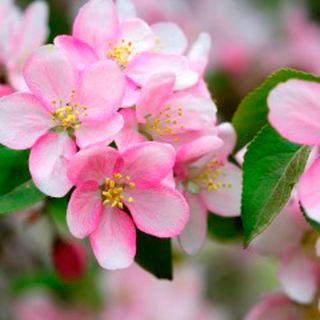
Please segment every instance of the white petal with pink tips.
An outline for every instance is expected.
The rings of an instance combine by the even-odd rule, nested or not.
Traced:
[[[219,215],[227,217],[240,216],[241,193],[242,177],[242,173],[240,169],[233,164],[227,162],[221,169],[221,174],[218,175],[217,182],[224,186],[216,188],[218,189],[209,190],[205,189],[201,190],[200,196],[207,208],[212,212]]]
[[[31,148],[35,142],[51,128],[55,126],[50,114],[34,96],[30,94],[16,93],[12,95],[4,97],[0,100],[0,142],[10,148],[15,149],[24,149]]]
[[[205,206],[198,196],[185,192],[184,195],[189,205],[190,211],[190,217],[185,227],[182,232],[179,236],[179,241],[186,253],[191,254],[196,254],[201,248],[205,242],[207,234],[207,210]]]
[[[130,176],[131,180],[138,186],[146,187],[159,184],[170,172],[173,168],[175,159],[175,152],[172,145],[155,142],[143,142],[124,151],[121,156],[122,156],[124,162],[121,171],[124,175]]]
[[[174,237],[180,234],[183,229],[184,228],[189,217],[189,208],[183,196],[177,191],[169,187],[162,185],[143,189],[137,188],[125,190],[125,192],[128,197],[132,197],[133,201],[126,203],[131,213],[137,228],[144,232],[158,237],[165,238]]]
[[[93,181],[89,181],[79,185],[75,190],[72,195],[68,206],[67,213],[67,223],[70,231],[72,235],[78,238],[83,238],[89,236],[92,232],[96,230],[100,222],[101,215],[103,210],[101,199],[99,191],[99,186],[97,182]]]
[[[30,154],[29,165],[32,178],[38,188],[44,193],[52,197],[62,197],[66,195],[71,188],[73,184],[68,178],[67,173],[67,167],[69,159],[76,153],[76,146],[73,140],[65,134],[61,134],[49,132],[38,140],[32,149]]]
[[[282,136],[293,142],[302,144],[315,145],[320,144],[320,84],[315,82],[298,80],[293,79],[283,83],[279,84],[276,88],[272,90],[268,98],[268,103],[270,112],[269,117],[270,122],[275,129],[279,131]]]
[[[118,269],[122,269],[130,266],[133,262],[136,251],[136,230],[131,218],[124,212],[115,208],[105,207],[102,216],[100,224],[96,231],[91,234],[90,240],[93,251],[100,265],[105,268],[113,270]]]

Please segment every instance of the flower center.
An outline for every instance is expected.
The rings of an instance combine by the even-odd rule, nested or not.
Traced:
[[[145,132],[150,132],[150,135],[155,134],[161,137],[165,136],[169,136],[173,137],[177,141],[178,139],[177,134],[186,127],[181,122],[181,118],[183,115],[182,107],[174,108],[170,106],[166,106],[163,111],[160,111],[156,117],[146,116],[146,123],[140,127],[142,132],[147,131]]]
[[[132,42],[131,41],[127,41],[123,38],[121,42],[122,43],[113,45],[113,47],[107,51],[107,57],[114,60],[121,68],[125,68],[129,62],[129,60],[134,50],[134,46]]]
[[[226,175],[223,171],[223,163],[218,161],[217,159],[213,159],[206,164],[201,170],[200,172],[197,170],[191,173],[191,181],[200,187],[205,188],[207,191],[218,190],[222,188],[231,188],[233,184],[224,182]]]
[[[85,106],[80,106],[75,100],[75,91],[72,91],[70,101],[66,102],[62,99],[52,101],[53,106],[55,107],[55,111],[51,111],[52,119],[57,123],[57,127],[61,128],[65,130],[70,129],[79,129],[81,125],[80,117],[81,115],[88,116],[87,112],[86,112],[88,108]]]
[[[135,199],[132,197],[125,198],[123,194],[124,189],[127,187],[131,188],[135,188],[135,183],[131,181],[130,176],[124,176],[120,173],[114,173],[112,178],[106,178],[103,185],[101,187],[101,191],[102,201],[104,205],[110,205],[112,208],[117,207],[120,209],[124,209],[124,202],[132,203]]]

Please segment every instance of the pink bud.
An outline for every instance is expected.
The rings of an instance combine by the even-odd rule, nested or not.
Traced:
[[[68,281],[73,281],[77,280],[82,277],[85,271],[86,265],[86,256],[85,249],[80,243],[72,241],[65,241],[60,239],[56,239],[53,246],[53,261],[55,269],[57,273],[63,280]]]

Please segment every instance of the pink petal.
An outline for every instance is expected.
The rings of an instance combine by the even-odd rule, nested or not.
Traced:
[[[311,303],[314,299],[317,292],[318,286],[318,282],[317,269],[316,262],[309,257],[305,253],[297,251],[295,253],[294,251],[283,257],[280,265],[279,274],[279,278],[282,285],[286,293],[290,298],[299,303],[306,304]]]
[[[119,157],[118,151],[104,144],[100,144],[87,149],[84,149],[78,152],[70,161],[68,169],[68,175],[71,181],[76,185],[80,184],[87,181],[96,181],[100,185],[104,180],[106,178],[111,176],[114,170],[114,167]]]
[[[72,186],[71,182],[67,176],[67,167],[69,159],[76,153],[76,146],[73,140],[65,134],[60,134],[49,132],[38,140],[32,148],[30,155],[29,164],[30,172],[33,180],[37,187],[44,193],[52,197],[63,197],[68,193]]]
[[[217,155],[218,158],[223,160],[228,158],[230,154],[232,154],[234,148],[236,143],[237,138],[235,129],[234,128],[231,123],[222,123],[217,127],[218,131],[218,135],[223,141],[224,142],[223,146],[216,151]]]
[[[251,245],[258,254],[280,256],[284,252],[294,247],[300,246],[301,240],[306,231],[306,229],[299,222],[299,225],[295,219],[296,215],[302,216],[298,205],[292,205],[290,202],[286,207],[276,218],[272,223],[264,232],[254,239]]]
[[[90,65],[83,71],[78,89],[77,88],[79,102],[80,104],[88,107],[88,117],[96,118],[97,116],[102,115],[110,114],[110,112],[117,110],[120,106],[124,94],[125,84],[123,74],[115,63],[111,61],[106,60],[104,61],[100,61]],[[87,116],[83,116],[83,120],[85,120]]]
[[[207,212],[206,208],[202,202],[197,195],[193,195],[187,192],[184,195],[189,205],[190,211],[190,217],[185,227],[179,237],[179,241],[185,252],[192,255],[197,253],[202,247],[205,242],[207,233]]]
[[[8,81],[15,90],[22,92],[30,92],[30,91],[26,83],[23,75],[21,70],[17,67],[13,65],[7,71],[7,73]]]
[[[186,92],[182,92],[174,95],[168,100],[167,99],[166,105],[171,106],[171,110],[175,109],[177,111],[180,106],[182,109],[182,116],[178,118],[179,124],[184,126],[184,128],[180,130],[178,128],[177,133],[179,136],[180,141],[191,140],[195,138],[194,134],[207,135],[216,135],[216,116],[217,110],[216,106],[212,100],[204,97]],[[187,134],[189,130],[189,136]]]
[[[160,73],[172,73],[176,76],[175,89],[182,89],[193,86],[198,80],[197,75],[191,71],[188,64],[188,60],[184,57],[179,55],[157,53],[149,52],[145,52],[135,57],[127,66],[126,71],[127,76],[139,85],[144,86],[149,79],[152,75]]]
[[[178,150],[176,160],[177,163],[186,163],[195,161],[205,155],[213,152],[220,149],[223,145],[223,141],[216,136],[203,136],[197,139],[196,139],[191,142],[184,145]]]
[[[30,94],[17,93],[4,97],[0,100],[0,143],[12,149],[26,149],[32,147],[36,140],[47,132],[50,128],[54,126],[54,123],[49,113],[35,97]]]
[[[104,268],[112,270],[126,268],[132,264],[136,253],[136,230],[131,218],[124,212],[116,208],[105,207],[98,229],[91,234],[90,240],[93,251],[100,265]]]
[[[52,102],[55,100],[63,99],[65,103],[69,102],[72,92],[75,88],[77,76],[74,68],[71,63],[60,49],[52,45],[47,45],[41,47],[33,53],[33,54],[27,62],[24,69],[24,76],[29,89],[39,98],[43,100],[49,110],[53,110],[54,106]]]
[[[199,76],[195,71],[191,69],[191,67],[188,63],[185,71],[180,74],[177,74],[176,77],[175,90],[184,90],[190,88],[196,84],[199,80]]]
[[[175,76],[170,73],[154,74],[142,88],[140,96],[136,104],[136,112],[138,121],[145,124],[145,117],[149,115],[156,116],[164,105],[166,101],[172,94],[175,81]]]
[[[79,70],[83,70],[87,66],[97,61],[97,57],[91,47],[74,37],[66,35],[57,36],[54,40],[54,44],[58,47],[62,49],[68,57]]]
[[[211,94],[209,90],[208,86],[204,79],[200,79],[195,85],[188,89],[188,92],[191,93],[200,95],[207,98],[212,99]]]
[[[45,41],[47,37],[48,33],[48,5],[43,1],[36,1],[31,3],[25,11],[21,19],[20,24],[12,40],[11,56],[9,57],[10,61],[18,66],[19,70],[21,68],[26,60],[32,52],[40,47]]]
[[[200,33],[198,37],[192,47],[188,55],[191,67],[194,70],[202,77],[204,73],[208,63],[211,46],[211,38],[209,34],[207,33]]]
[[[94,49],[100,58],[104,58],[106,57],[108,42],[113,42],[119,31],[119,23],[115,7],[112,0],[90,0],[81,8],[75,20],[73,27],[73,36],[86,43]]]
[[[221,169],[221,174],[219,174],[215,182],[219,182],[226,185],[225,187],[222,187],[216,190],[211,190],[203,189],[200,194],[201,198],[208,209],[212,212],[219,215],[229,217],[239,216],[240,214],[241,195],[242,185],[242,173],[240,169],[236,166],[226,161],[225,165]]]
[[[126,76],[125,94],[122,103],[121,107],[124,108],[126,108],[131,107],[135,105],[139,97],[140,93],[140,88],[132,81],[128,78]]]
[[[301,320],[303,317],[303,309],[299,310],[298,306],[291,301],[288,297],[284,295],[279,293],[280,294],[274,294],[266,297],[262,302],[255,306],[250,312],[243,320]]]
[[[145,141],[146,140],[144,136],[139,133],[138,128],[138,123],[136,119],[136,114],[135,110],[131,109],[124,109],[120,111],[120,113],[123,117],[124,121],[124,125],[122,129],[117,135],[115,138],[115,141],[117,145],[119,151],[122,152],[126,149]]]
[[[144,142],[125,150],[122,154],[122,156],[124,163],[121,172],[124,175],[128,175],[137,186],[151,186],[159,183],[169,174],[173,167],[175,160],[175,153],[174,149],[171,145],[157,142]]]
[[[134,188],[125,190],[126,196],[130,196],[135,200],[131,203],[126,203],[126,205],[129,209],[137,228],[144,232],[161,238],[166,237],[174,237],[181,233],[189,217],[189,211],[187,203],[181,194],[175,190],[167,186],[161,185],[162,186],[150,187],[146,189]]]
[[[120,19],[122,21],[129,19],[134,18],[138,15],[137,14],[134,2],[131,0],[117,0],[116,3],[117,12]]]
[[[182,54],[186,49],[188,44],[187,39],[185,35],[181,29],[177,24],[169,22],[159,22],[152,26],[153,31],[157,37],[157,43],[156,50],[160,52],[175,54]]]
[[[320,200],[319,196],[320,178],[320,159],[317,159],[305,172],[301,177],[298,186],[299,198],[303,207],[305,210],[307,215],[312,219],[320,223]]]
[[[2,97],[10,94],[13,93],[13,90],[11,86],[9,85],[0,84],[0,97]]]
[[[113,112],[105,119],[102,117],[96,120],[92,119],[82,123],[80,128],[74,132],[75,133],[77,144],[80,148],[85,148],[95,144],[103,142],[107,144],[111,143],[122,128],[124,123],[123,117],[117,112]]]
[[[76,188],[71,197],[69,203],[67,213],[67,223],[70,231],[72,235],[78,238],[82,239],[89,235],[96,230],[99,224],[101,216],[103,209],[103,207],[99,191],[99,186],[97,182],[92,181],[88,181],[81,184]]]
[[[135,18],[124,21],[121,26],[121,32],[119,42],[123,39],[127,42],[132,42],[134,49],[135,54],[150,50],[154,47],[155,43],[155,36],[153,33],[151,28],[142,19]]]
[[[298,80],[290,80],[277,86],[270,94],[268,99],[268,103],[270,111],[269,116],[270,123],[280,132],[280,134],[291,141],[302,144],[315,145],[320,144],[320,83]]]

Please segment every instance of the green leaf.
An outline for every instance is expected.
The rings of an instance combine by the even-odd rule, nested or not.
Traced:
[[[137,251],[135,259],[138,264],[146,270],[153,274],[155,276],[160,279],[165,279],[172,280],[173,276],[172,256],[171,245],[171,239],[164,239],[156,238],[141,232],[137,230]]]
[[[46,205],[45,210],[48,215],[53,221],[58,228],[61,233],[69,233],[66,221],[66,215],[69,198],[70,197],[65,197],[61,198],[48,198],[46,202]]]
[[[28,161],[29,151],[12,150],[0,145],[0,196],[7,193],[16,187],[29,180],[30,178],[29,170],[28,165]]]
[[[26,209],[37,203],[45,198],[45,195],[38,190],[35,186],[33,182],[30,180],[21,185],[8,193],[4,195],[0,196],[0,214],[12,212]]]
[[[264,230],[284,207],[289,199],[293,188],[305,167],[311,148],[307,146],[303,146],[291,143],[278,135],[276,131],[267,125],[250,145],[246,154],[243,167],[244,176],[243,181],[242,206],[241,211],[244,229],[245,246]]]
[[[210,236],[216,240],[223,241],[231,241],[241,239],[243,234],[243,231],[241,218],[236,217],[236,218],[223,217],[216,215],[212,213],[208,213],[208,231]]]
[[[320,78],[310,74],[290,69],[282,69],[277,71],[270,76],[256,89],[244,98],[234,116],[232,122],[237,132],[238,138],[237,145],[235,151],[239,150],[252,140],[267,122],[268,110],[267,101],[270,91],[280,83],[288,80],[292,78],[320,82]]]

